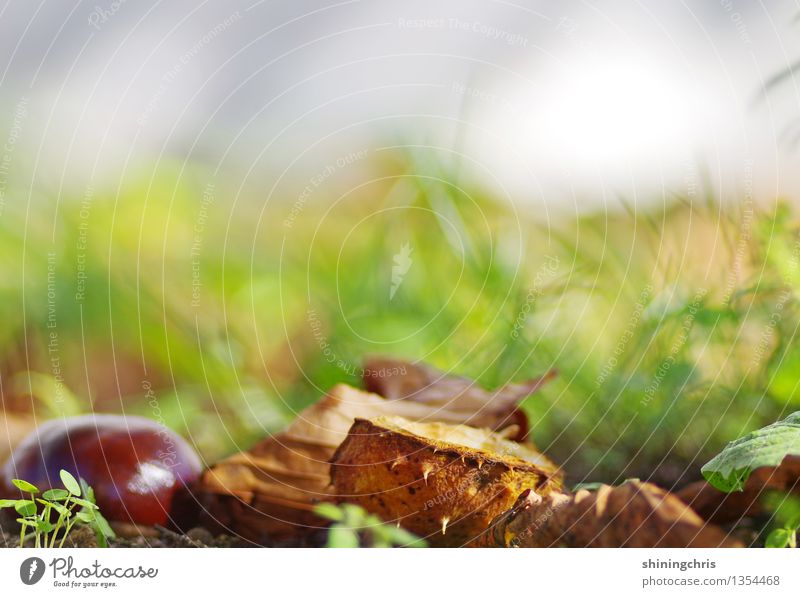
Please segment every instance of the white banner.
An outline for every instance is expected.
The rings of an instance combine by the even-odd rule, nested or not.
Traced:
[[[448,595],[506,595],[581,594],[601,590],[614,592],[614,596],[675,593],[706,595],[796,595],[800,593],[800,554],[795,550],[656,550],[634,549],[600,550],[537,550],[531,549],[465,550],[201,549],[85,549],[37,550],[0,549],[0,581],[4,594],[17,595],[85,594],[122,595],[164,595],[190,597],[196,592],[205,595],[292,595],[316,597],[375,595],[385,596],[432,595],[436,590]]]

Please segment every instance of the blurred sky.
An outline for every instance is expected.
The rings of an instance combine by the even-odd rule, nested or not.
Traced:
[[[503,191],[518,204],[575,210],[615,204],[622,197],[631,202],[660,201],[669,193],[694,193],[705,175],[725,198],[752,193],[765,202],[780,194],[800,196],[798,154],[792,137],[800,111],[798,88],[792,80],[758,100],[764,82],[800,57],[800,7],[796,1],[747,2],[743,0],[563,2],[447,1],[205,1],[93,0],[89,2],[10,0],[0,8],[0,100],[6,145],[2,185],[38,194],[106,184],[115,185],[162,160],[196,161],[206,170],[241,182],[241,192],[251,195],[279,195],[293,202],[311,178],[329,166],[351,170],[350,185],[360,181],[357,169],[387,154],[397,145],[430,146],[420,155],[449,164],[461,153],[462,175]]]

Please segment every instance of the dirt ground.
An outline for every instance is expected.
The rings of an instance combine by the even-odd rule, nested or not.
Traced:
[[[248,547],[247,543],[228,535],[215,536],[205,529],[199,527],[190,530],[185,534],[177,533],[161,527],[151,527],[141,528],[130,527],[117,530],[117,538],[109,540],[109,547],[116,548],[213,548]],[[98,546],[93,531],[85,527],[74,529],[65,542],[65,547],[74,547],[89,548]],[[19,536],[0,529],[0,547],[14,548],[19,546]],[[26,547],[34,547],[33,540],[29,539],[26,543]]]

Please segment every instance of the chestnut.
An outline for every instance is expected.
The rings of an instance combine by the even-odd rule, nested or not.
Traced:
[[[17,478],[30,482],[41,490],[62,486],[59,474],[61,469],[67,470],[77,478],[82,478],[93,488],[98,506],[106,519],[143,525],[166,525],[170,519],[170,511],[177,494],[198,478],[201,471],[200,458],[187,442],[161,424],[142,417],[105,414],[97,414],[50,420],[39,426],[18,445],[0,471],[0,485],[5,497],[15,497],[18,492],[11,484],[11,480]]]

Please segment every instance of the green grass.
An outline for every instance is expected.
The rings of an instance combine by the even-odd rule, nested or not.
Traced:
[[[616,481],[632,476],[667,483],[699,476],[699,466],[732,439],[779,418],[800,403],[797,376],[800,354],[796,341],[799,279],[795,222],[789,207],[750,212],[734,202],[677,200],[668,206],[543,221],[534,214],[517,212],[480,189],[455,187],[434,167],[418,161],[336,202],[307,202],[288,229],[284,224],[292,203],[228,201],[232,189],[218,183],[201,233],[199,306],[193,305],[193,246],[206,180],[202,171],[164,168],[139,184],[94,193],[89,212],[81,212],[81,193],[59,203],[41,196],[26,225],[25,206],[9,201],[0,221],[0,309],[6,324],[0,330],[0,371],[6,408],[24,409],[33,402],[40,416],[95,410],[121,411],[159,418],[193,439],[208,458],[217,458],[278,429],[335,382],[358,383],[358,366],[364,353],[385,353],[425,360],[491,386],[557,369],[559,378],[525,404],[533,423],[532,440],[566,467],[574,481]],[[410,268],[390,301],[393,259],[406,242],[412,251]],[[52,252],[55,328],[48,328],[48,254]],[[86,262],[86,297],[76,300],[78,262]],[[64,389],[55,382],[52,356],[58,356]],[[48,352],[49,333],[57,332],[58,352]],[[84,232],[87,248],[78,249]]]

